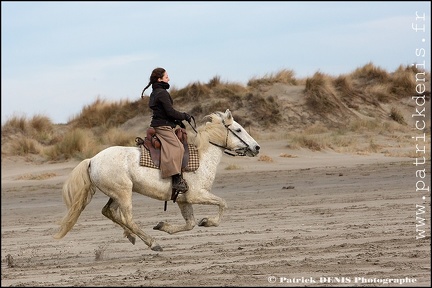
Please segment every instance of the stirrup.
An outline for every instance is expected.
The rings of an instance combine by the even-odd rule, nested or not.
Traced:
[[[180,190],[176,189],[173,188],[172,190],[171,201],[172,199],[174,204],[175,203],[177,198],[179,194],[182,194],[187,192],[187,190],[185,191]]]
[[[173,186],[172,190],[172,194],[171,199],[175,204],[178,195],[181,194],[186,193],[188,190],[188,186],[186,181],[182,178],[180,182],[176,184],[179,184],[177,185],[181,186],[181,189],[177,188]]]
[[[180,190],[174,189],[172,189],[171,201],[172,199],[174,204],[175,203],[178,195],[180,192]]]
[[[186,192],[188,190],[188,186],[186,182],[184,181],[182,181],[180,182],[175,185],[173,185],[172,189],[175,190],[183,192]]]
[[[173,188],[172,191],[171,199],[169,200],[172,200],[174,204],[175,203],[177,198],[180,193],[186,193],[179,190],[177,190]],[[167,201],[165,201],[164,206],[164,211],[168,210],[167,209]]]

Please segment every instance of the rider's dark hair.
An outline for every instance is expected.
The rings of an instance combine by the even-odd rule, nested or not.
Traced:
[[[157,82],[159,78],[163,78],[164,75],[166,71],[164,68],[158,67],[153,70],[150,76],[148,85],[146,86],[142,92],[142,96],[143,95],[145,90],[153,84]]]

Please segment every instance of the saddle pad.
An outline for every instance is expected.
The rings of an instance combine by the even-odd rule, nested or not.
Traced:
[[[191,172],[197,170],[199,166],[199,162],[198,151],[196,147],[192,144],[188,144],[189,148],[189,158],[188,165],[184,168],[181,170],[184,172]],[[149,168],[159,169],[159,167],[154,164],[153,159],[152,161],[149,151],[143,146],[145,145],[140,145],[141,149],[140,166],[151,167]]]

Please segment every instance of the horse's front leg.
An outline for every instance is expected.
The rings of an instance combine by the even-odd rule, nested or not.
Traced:
[[[210,227],[215,226],[219,226],[221,220],[224,212],[228,207],[226,201],[223,199],[207,191],[206,191],[198,196],[201,196],[196,198],[195,198],[190,201],[194,204],[211,205],[217,205],[219,208],[218,213],[216,216],[203,218],[198,222],[198,226]]]
[[[156,230],[164,231],[170,234],[178,233],[179,232],[192,230],[195,226],[196,222],[194,217],[192,204],[183,202],[177,202],[178,205],[180,209],[182,215],[186,222],[182,225],[176,225],[170,224],[166,222],[160,222],[155,226],[152,228]]]

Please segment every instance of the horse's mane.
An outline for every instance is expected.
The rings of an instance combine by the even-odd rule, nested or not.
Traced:
[[[232,118],[229,119],[230,123],[227,123],[226,115],[222,112],[218,111],[208,115],[203,118],[205,121],[208,120],[205,124],[198,127],[196,132],[198,132],[196,136],[193,140],[193,144],[198,148],[199,153],[207,148],[210,143],[210,138],[214,142],[222,145],[225,141],[226,135],[226,129],[223,122],[227,125],[231,124],[233,120]]]

